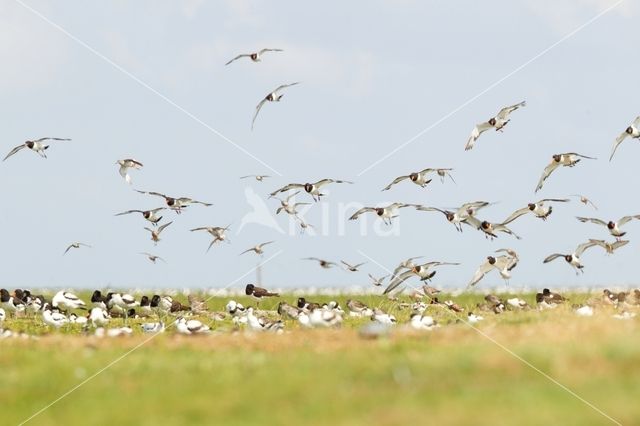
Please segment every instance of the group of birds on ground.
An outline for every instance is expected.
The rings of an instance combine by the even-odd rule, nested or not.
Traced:
[[[187,305],[167,295],[141,296],[139,300],[130,294],[109,292],[105,295],[99,290],[94,290],[89,305],[71,292],[59,291],[50,300],[41,295],[34,295],[28,290],[17,289],[12,293],[0,288],[0,339],[20,337],[27,338],[40,336],[2,327],[8,315],[14,319],[33,320],[39,316],[47,329],[81,330],[83,334],[104,337],[128,336],[135,333],[128,321],[133,320],[140,333],[163,333],[172,326],[176,334],[189,335],[201,335],[225,329],[212,324],[231,320],[232,330],[283,332],[286,324],[298,324],[300,328],[317,328],[340,327],[346,319],[365,319],[360,330],[362,337],[377,337],[388,333],[398,322],[392,311],[411,310],[406,328],[416,330],[431,330],[446,324],[464,322],[475,324],[485,319],[483,315],[515,311],[546,310],[569,304],[569,299],[546,288],[536,295],[535,308],[519,297],[504,299],[490,293],[472,309],[466,309],[452,300],[439,301],[440,290],[425,284],[406,301],[394,300],[392,307],[387,311],[378,306],[370,306],[356,299],[346,300],[346,310],[336,301],[321,303],[299,297],[294,305],[282,299],[274,310],[260,310],[260,302],[268,298],[280,298],[280,294],[247,283],[244,293],[256,301],[256,307],[246,306],[234,300],[229,300],[221,312],[210,311],[206,300],[190,293]],[[611,307],[612,317],[618,319],[633,319],[640,306],[640,290],[618,293],[605,289],[601,295],[594,296],[585,303],[570,305],[577,316],[593,316],[596,309]],[[123,318],[122,326],[108,327],[113,318]],[[453,315],[447,323],[441,320],[443,310]]]
[[[517,239],[522,238],[511,229],[512,224],[521,217],[531,215],[546,222],[551,215],[554,205],[569,202],[571,198],[544,198],[520,207],[502,221],[494,222],[477,216],[494,204],[488,201],[471,201],[452,209],[399,202],[381,206],[368,206],[360,208],[350,216],[348,220],[357,220],[365,214],[372,214],[387,225],[391,225],[402,209],[412,208],[417,211],[439,213],[461,233],[465,226],[483,233],[486,238],[493,240],[500,234],[510,235]],[[300,223],[302,230],[312,226],[303,220],[298,207],[321,201],[329,185],[354,183],[343,179],[326,178],[315,181],[289,183],[269,193],[269,197],[280,202],[275,214],[285,213]],[[590,248],[599,247],[609,255],[630,242],[621,238],[627,234],[621,228],[640,218],[640,214],[622,216],[619,220],[604,220],[592,217],[577,217],[580,222],[602,225],[615,240],[611,241],[591,238],[580,244],[572,252],[552,253],[543,259],[544,264],[561,258],[578,273],[583,272],[582,255]],[[115,214],[118,216],[138,214],[151,225],[144,228],[156,246],[161,240],[161,235],[174,221],[162,222],[166,210],[179,215],[188,208],[195,205],[210,207],[211,203],[182,196],[178,197],[154,191],[134,190],[138,193],[163,200],[165,205],[146,210],[132,209]],[[369,274],[373,286],[385,287],[384,280],[388,278],[383,294],[391,296],[404,290],[409,278],[417,277],[422,284],[431,280],[441,266],[456,266],[460,263],[439,261],[417,262],[422,257],[413,257],[401,262],[393,272],[379,278]],[[520,259],[516,251],[510,248],[502,248],[484,259],[469,281],[468,286],[474,286],[494,269],[507,283]],[[381,190],[388,191],[405,181],[425,189],[436,177],[444,184],[448,178],[454,184],[453,168],[427,168],[398,176]],[[465,146],[467,151],[474,148],[482,134],[492,129],[502,133],[511,120],[511,114],[527,105],[524,101],[499,110],[496,115],[474,127]],[[70,318],[57,310],[61,306],[73,309],[84,305],[73,306],[74,294],[60,291],[50,303],[40,300],[40,308],[45,322],[50,325],[69,322]],[[541,190],[552,174],[561,167],[575,168],[582,160],[596,160],[596,158],[575,152],[553,154],[534,189],[536,193]],[[44,137],[26,141],[12,149],[5,157],[4,161],[26,148],[46,159],[50,142],[72,141],[68,138]],[[142,302],[118,293],[109,293],[104,306],[95,307],[111,314],[115,307],[122,309],[125,317],[133,306],[143,307]],[[231,225],[221,226],[199,226],[189,230],[193,232],[205,231],[211,238],[207,251],[218,242],[229,242],[227,235]],[[133,158],[125,158],[116,161],[118,172],[127,184],[132,184],[130,171],[143,169],[143,163]],[[640,116],[614,140],[610,162],[624,139],[640,139]],[[260,101],[256,107],[251,126],[252,130],[257,117],[266,102],[281,102],[283,89],[299,84],[296,82],[279,86]],[[267,52],[283,52],[279,49],[266,48],[253,53],[236,55],[226,65],[246,57],[257,64]],[[238,254],[253,253],[263,255],[266,246],[275,242],[267,241],[246,249]],[[321,267],[326,269],[340,265],[335,262],[315,257],[303,258],[318,262]],[[344,271],[357,272],[364,263],[353,264],[341,260]],[[570,195],[586,206],[598,209],[591,200],[580,194]],[[154,263],[165,260],[160,256],[145,251],[140,253]],[[65,256],[71,249],[92,246],[81,242],[73,242],[64,251]],[[269,175],[245,175],[239,179],[251,178],[263,183]],[[294,202],[294,197],[307,193],[312,202]],[[14,293],[9,299],[28,305],[19,295]],[[2,303],[12,303],[6,301],[4,290]],[[261,288],[255,286],[251,295]],[[247,311],[248,319],[254,314]]]

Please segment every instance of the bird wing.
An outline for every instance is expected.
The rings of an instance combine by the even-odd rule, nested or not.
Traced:
[[[73,243],[69,245],[64,252],[63,255],[67,254],[68,251],[72,248],[73,248],[74,244]]]
[[[621,218],[618,222],[618,225],[621,226],[625,224],[634,219],[640,219],[640,215],[629,215],[631,216],[626,216]]]
[[[353,266],[346,262],[341,260],[341,263],[345,265],[348,268],[355,268],[355,266]]]
[[[174,222],[172,221],[160,226],[157,231],[159,235],[165,228],[166,228]]]
[[[287,203],[291,200],[290,199],[294,197],[300,193],[300,191],[297,191],[292,194],[291,194],[285,198],[285,202]],[[302,204],[301,202],[300,204]]]
[[[409,270],[404,272],[398,276],[393,280],[391,282],[383,292],[383,294],[387,294],[396,288],[406,280],[413,275],[414,275],[413,271]]]
[[[49,140],[54,141],[71,141],[71,139],[67,138],[62,138],[48,137],[44,137],[33,141],[36,142],[41,142]]]
[[[360,215],[367,212],[376,211],[376,209],[372,207],[363,207],[354,213],[349,219],[349,220],[353,220],[357,219]]]
[[[255,121],[263,105],[267,102],[267,98],[265,96],[265,98],[261,100],[259,104],[256,106],[256,110],[253,118],[252,121],[251,129],[253,130]]]
[[[552,261],[560,257],[564,257],[564,254],[555,253],[550,255],[543,260],[543,263],[547,263]]]
[[[151,191],[150,192],[140,191],[136,191],[145,194],[157,196],[167,199],[169,197],[163,194]]]
[[[295,83],[285,84],[281,85],[276,88],[272,93],[275,92],[277,92],[285,88],[293,86],[298,84],[301,82],[293,82]]]
[[[607,222],[604,221],[600,219],[595,218],[577,217],[576,217],[578,220],[584,223],[589,222],[600,225],[605,226],[607,226]]]
[[[519,209],[514,212],[508,217],[503,221],[503,224],[507,224],[522,216],[526,214],[530,211],[528,207],[524,207],[524,208]]]
[[[502,119],[507,119],[508,116],[514,111],[522,107],[526,106],[526,101],[524,101],[517,104],[506,107],[501,109],[497,115],[497,118]]]
[[[228,65],[233,62],[243,57],[249,57],[252,55],[250,54],[240,54],[230,60],[226,63],[225,62],[225,66]]]
[[[260,55],[264,54],[266,52],[271,52],[269,51],[278,52],[282,52],[283,50],[284,49],[270,48],[263,48],[265,49],[261,49],[258,53]]]
[[[570,155],[579,157],[587,159],[592,159],[597,160],[597,158],[596,157],[592,157],[584,155],[575,152],[571,152],[569,153],[565,153],[561,155]]]
[[[493,269],[493,265],[491,265],[487,259],[483,264],[479,266],[471,280],[468,285],[469,286],[473,286],[479,282],[485,275],[485,274]]]
[[[273,241],[269,241],[259,244],[261,247],[275,242],[276,241],[271,240]]]
[[[553,160],[550,164],[546,166],[537,185],[535,192],[536,192],[541,189],[544,183],[544,182],[551,174],[554,171],[559,167],[560,163]]]
[[[571,200],[567,199],[541,199],[543,200],[539,200],[536,204],[540,204],[546,202],[568,202]]]
[[[250,248],[244,251],[239,254],[240,255],[247,253],[251,251],[254,251],[254,248]]]
[[[612,148],[612,152],[611,152],[609,161],[611,161],[619,145],[625,140],[628,135],[629,134],[625,132],[627,131],[623,132],[614,140]]]
[[[585,250],[596,245],[598,245],[597,244],[591,241],[588,241],[588,242],[578,245],[575,251],[575,255],[579,257],[583,254]]]
[[[26,147],[26,145],[25,144],[21,144],[12,149],[6,156],[3,160],[4,161],[10,157],[15,154],[22,149]]]
[[[482,122],[484,123],[477,124],[472,131],[469,137],[466,145],[464,150],[468,150],[472,149],[475,143],[482,133],[488,130],[492,127],[488,122]]]
[[[364,265],[365,264],[367,263],[365,262],[361,263],[360,263],[353,266],[353,268],[357,269],[358,268]]]
[[[255,175],[247,175],[245,176],[241,176],[240,179],[243,179],[251,177],[255,177]]]
[[[304,188],[305,184],[292,183],[287,185],[283,187],[278,189],[270,194],[272,197],[279,193],[284,192],[286,192],[292,189],[303,188]]]
[[[144,213],[143,211],[139,210],[129,210],[117,214],[114,216],[119,216],[134,213]]]
[[[404,180],[409,178],[409,176],[407,175],[405,176],[400,176],[396,178],[388,185],[384,188],[381,190],[384,191],[389,190],[392,186]]]
[[[615,250],[629,243],[629,240],[618,240],[610,245],[612,247],[614,251]]]

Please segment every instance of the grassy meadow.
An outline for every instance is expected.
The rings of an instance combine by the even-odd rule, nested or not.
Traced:
[[[0,403],[2,424],[20,424],[76,386],[85,383],[31,420],[29,424],[139,424],[251,424],[368,425],[427,424],[451,425],[542,424],[607,424],[616,423],[516,357],[522,358],[621,424],[640,424],[640,385],[640,338],[638,318],[619,320],[612,318],[613,307],[597,307],[594,317],[578,317],[568,305],[547,311],[510,311],[499,315],[482,313],[486,320],[472,326],[465,322],[466,312],[458,314],[440,307],[430,307],[425,314],[433,315],[442,326],[436,330],[419,332],[405,326],[411,310],[374,295],[357,298],[372,306],[380,306],[396,315],[398,323],[388,337],[366,339],[359,337],[358,328],[370,320],[347,318],[340,329],[301,329],[295,321],[287,320],[284,335],[235,330],[230,320],[216,322],[200,317],[215,330],[208,336],[178,336],[171,327],[159,335],[141,334],[136,324],[150,319],[128,320],[137,333],[126,338],[101,338],[81,335],[78,325],[57,331],[46,328],[40,319],[7,319],[3,327],[41,336],[37,339],[5,339],[0,341]],[[461,295],[454,299],[468,310],[483,300],[481,295]],[[211,298],[209,309],[222,311],[228,298]],[[313,301],[339,300],[343,307],[347,297],[312,297]],[[583,303],[591,295],[571,294],[571,303]],[[279,300],[260,303],[262,309],[273,309]],[[240,296],[237,300],[249,306],[253,302]],[[123,320],[114,318],[109,326],[119,326]],[[524,295],[525,300],[534,305],[533,295]],[[293,304],[296,298],[287,295],[282,298]]]

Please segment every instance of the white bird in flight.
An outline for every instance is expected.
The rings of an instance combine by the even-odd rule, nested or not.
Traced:
[[[3,160],[4,161],[24,148],[28,148],[40,155],[43,158],[47,158],[45,151],[49,148],[49,145],[42,142],[49,141],[69,141],[72,139],[62,138],[45,137],[35,140],[29,140],[20,145],[17,146],[10,151]]]
[[[514,111],[526,105],[525,101],[524,101],[517,104],[502,108],[496,116],[491,118],[487,121],[476,125],[472,131],[464,150],[471,150],[482,133],[494,127],[496,131],[501,131],[507,125],[510,120],[508,117]]]
[[[282,52],[283,50],[284,49],[270,48],[266,48],[262,49],[257,52],[244,54],[240,54],[235,57],[227,62],[225,66],[230,64],[235,61],[241,58],[246,57],[250,58],[253,62],[260,62],[261,60],[262,55],[267,52]]]
[[[115,164],[119,165],[119,173],[125,180],[129,184],[131,184],[131,178],[127,171],[131,168],[138,169],[138,170],[142,168],[143,164],[138,161],[134,159],[120,159],[122,160],[117,160]]]
[[[289,87],[299,84],[299,82],[293,82],[295,83],[285,84],[279,86],[260,101],[260,103],[256,106],[256,110],[252,122],[251,128],[253,131],[255,121],[261,109],[266,102],[280,102],[284,95],[278,93],[282,90]]]

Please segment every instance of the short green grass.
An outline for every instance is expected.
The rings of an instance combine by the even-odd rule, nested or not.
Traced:
[[[39,320],[7,320],[5,327],[40,335],[38,340],[0,340],[0,424],[19,424],[81,382],[88,381],[31,420],[33,424],[275,424],[395,425],[400,424],[494,424],[608,424],[612,421],[505,350],[502,345],[622,424],[637,424],[640,419],[640,388],[636,383],[640,368],[640,336],[637,319],[622,321],[611,318],[612,311],[602,307],[590,318],[577,317],[568,306],[551,311],[507,312],[501,315],[483,314],[486,319],[473,328],[459,320],[467,316],[436,308],[429,308],[443,326],[430,332],[414,332],[399,324],[389,337],[373,340],[359,338],[357,328],[368,320],[347,320],[339,330],[301,330],[293,320],[286,323],[287,332],[281,335],[234,332],[229,320],[211,324],[217,332],[205,337],[176,336],[171,330],[152,338],[138,333],[131,338],[113,339],[69,335],[81,333],[76,329],[50,331]],[[400,323],[407,321],[410,311],[377,296],[364,296],[357,299],[393,311]],[[481,295],[456,296],[455,301],[469,309],[482,300]],[[222,310],[228,299],[214,298],[209,301],[211,310]],[[573,304],[586,300],[590,295],[570,295]],[[261,303],[263,309],[273,308],[278,300]],[[124,357],[90,380],[86,380],[127,353]],[[285,295],[284,299],[293,304],[295,297]],[[523,297],[532,304],[532,294]],[[321,303],[331,297],[316,297]],[[236,298],[249,305],[250,299]],[[346,297],[336,298],[344,305]],[[141,320],[130,321],[134,327]]]

